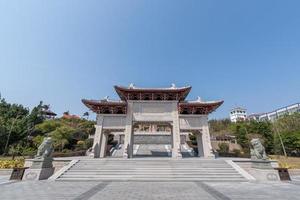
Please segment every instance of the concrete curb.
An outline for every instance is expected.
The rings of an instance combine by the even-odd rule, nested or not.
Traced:
[[[235,163],[231,160],[224,160],[230,165],[243,176],[247,179],[251,181],[255,181],[256,179],[251,175]]]
[[[80,161],[78,160],[72,160],[69,164],[63,167],[55,173],[49,178],[47,179],[50,180],[55,180],[61,176],[62,174],[68,170],[78,162]]]

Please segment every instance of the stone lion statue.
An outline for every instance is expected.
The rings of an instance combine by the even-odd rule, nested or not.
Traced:
[[[44,139],[42,143],[38,148],[37,154],[36,154],[35,158],[38,159],[42,159],[51,157],[51,156],[53,149],[52,145],[52,141],[51,137],[48,137],[44,138]]]
[[[254,138],[256,139],[252,139],[250,143],[251,143],[251,150],[250,148],[251,157],[252,159],[256,159],[267,160],[268,158],[266,154],[265,149],[261,142],[258,138]]]

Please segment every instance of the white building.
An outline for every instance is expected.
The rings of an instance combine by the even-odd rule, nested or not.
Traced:
[[[247,119],[247,112],[246,112],[247,110],[243,108],[239,107],[237,107],[233,109],[230,112],[230,118],[231,122],[243,121]]]
[[[115,89],[121,100],[117,101],[112,101],[108,99],[98,101],[96,100],[82,100],[85,105],[97,114],[97,122],[95,136],[94,135],[93,153],[95,158],[103,157],[107,156],[107,143],[109,135],[113,134],[117,132],[122,139],[120,140],[124,148],[122,155],[126,158],[132,158],[135,153],[134,144],[136,144],[141,137],[150,139],[165,140],[170,144],[170,155],[174,158],[182,158],[181,137],[189,133],[195,134],[197,138],[198,152],[198,157],[212,157],[214,156],[211,144],[208,123],[208,115],[219,107],[224,101],[215,101],[205,102],[199,99],[195,101],[187,101],[185,100],[192,87],[186,87],[178,88],[173,85],[169,88],[137,88],[132,85],[129,87],[125,87],[115,86]]]
[[[262,114],[259,115],[258,119],[259,121],[268,120],[273,121],[279,118],[280,116],[287,115],[297,112],[300,112],[300,103],[296,103],[282,108],[277,109],[274,111]]]

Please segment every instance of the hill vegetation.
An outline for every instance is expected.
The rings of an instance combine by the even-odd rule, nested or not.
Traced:
[[[50,136],[53,138],[55,151],[59,153],[74,151],[84,151],[92,145],[92,141],[87,137],[94,132],[94,123],[96,122],[81,118],[60,118],[48,120],[45,117],[42,110],[48,107],[41,102],[31,110],[20,104],[9,104],[4,98],[0,98],[0,155],[23,156],[33,156],[36,152],[37,148],[42,142],[44,137]]]
[[[260,138],[265,147],[268,154],[284,155],[285,154],[292,156],[300,156],[300,113],[293,113],[295,114],[281,116],[279,119],[274,122],[266,121],[257,121],[253,120],[245,121],[240,121],[236,123],[232,123],[229,119],[215,120],[209,120],[211,134],[216,136],[225,134],[232,135],[236,136],[237,141],[242,147],[244,152],[249,152],[250,146],[250,140],[254,138]]]

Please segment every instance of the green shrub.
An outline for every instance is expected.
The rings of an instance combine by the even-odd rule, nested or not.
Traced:
[[[69,151],[65,153],[59,152],[55,152],[51,155],[54,157],[67,157],[80,156],[84,156],[86,155],[86,151],[84,150],[80,150],[82,151]]]
[[[219,143],[218,145],[219,149],[218,152],[223,153],[229,153],[229,145],[226,143]]]
[[[73,152],[69,149],[64,149],[60,152],[64,153],[68,153]]]
[[[85,141],[80,140],[78,141],[77,142],[75,149],[76,151],[81,150],[86,150],[87,148],[86,149],[86,145]]]
[[[33,157],[35,154],[36,156],[37,149],[36,149],[32,147],[25,147],[24,149],[23,147],[22,156],[26,156]]]
[[[88,149],[92,147],[93,145],[93,139],[91,138],[89,138],[85,140],[86,148]]]
[[[240,157],[241,155],[241,151],[238,149],[233,149],[233,153],[234,153],[236,157]]]

